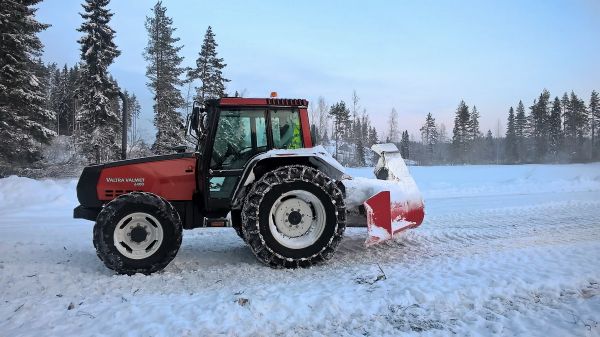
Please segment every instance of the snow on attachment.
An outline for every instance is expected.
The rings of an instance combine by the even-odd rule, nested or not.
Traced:
[[[419,190],[396,146],[392,144],[376,144],[371,148],[381,156],[375,168],[375,174],[379,180],[358,179],[345,184],[351,191],[355,204],[360,198],[364,206],[367,220],[368,234],[366,245],[370,246],[392,239],[394,235],[408,229],[417,227],[422,223],[424,216],[424,204]]]

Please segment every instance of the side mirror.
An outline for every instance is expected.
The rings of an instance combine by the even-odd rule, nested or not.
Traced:
[[[192,111],[191,118],[190,116],[191,127],[196,133],[197,134],[198,134],[199,126],[200,111],[200,107],[194,107]]]

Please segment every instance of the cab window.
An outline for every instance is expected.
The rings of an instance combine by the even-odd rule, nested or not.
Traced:
[[[223,170],[242,169],[247,161],[253,156],[267,150],[267,138],[265,114],[264,110],[224,110],[221,111],[215,138],[211,162],[211,168],[217,170]]]
[[[300,119],[298,110],[272,110],[270,114],[271,118],[271,125],[273,137],[273,144],[274,148],[283,149],[295,149],[302,148],[302,141]]]

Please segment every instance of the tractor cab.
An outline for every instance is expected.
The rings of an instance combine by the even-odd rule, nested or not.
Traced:
[[[289,150],[313,147],[310,135],[307,109],[308,101],[299,99],[255,98],[222,98],[218,100],[208,100],[202,108],[195,106],[189,119],[187,133],[197,140],[198,166],[198,190],[203,199],[204,211],[211,217],[222,217],[230,210],[232,203],[232,196],[251,158],[273,149]]]

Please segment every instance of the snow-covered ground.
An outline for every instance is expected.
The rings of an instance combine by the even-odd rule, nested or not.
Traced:
[[[297,270],[272,270],[259,263],[231,229],[199,229],[186,232],[178,257],[161,273],[150,276],[116,276],[97,259],[92,243],[92,222],[70,218],[76,202],[74,180],[35,180],[13,177],[0,180],[0,336],[99,336],[322,335],[384,335],[531,336],[600,336],[600,164],[560,165],[421,167],[410,168],[426,199],[426,218],[422,226],[383,246],[363,248],[366,229],[349,229],[333,262],[321,266]],[[351,175],[372,176],[370,169],[350,169]]]

